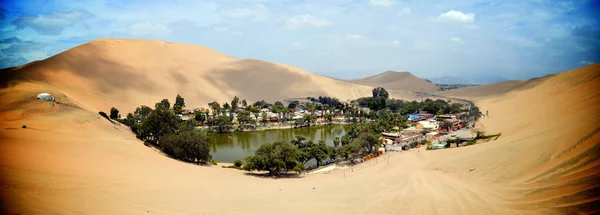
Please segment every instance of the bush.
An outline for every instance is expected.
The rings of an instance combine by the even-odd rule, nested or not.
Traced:
[[[409,143],[409,146],[412,148],[416,148],[419,144],[419,142],[417,141],[413,141]]]
[[[474,140],[470,140],[466,142],[466,144],[467,146],[476,144],[476,141]]]
[[[218,164],[216,160],[210,159],[209,162],[211,165],[217,165]]]
[[[110,118],[113,119],[118,119],[119,117],[119,110],[114,107],[113,106],[110,110]]]
[[[238,167],[242,167],[243,163],[241,160],[235,160],[234,162],[234,166],[240,168]]]

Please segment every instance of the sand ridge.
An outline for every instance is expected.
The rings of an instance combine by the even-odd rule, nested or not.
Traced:
[[[404,72],[386,71],[378,74],[358,79],[350,80],[350,82],[373,87],[382,87],[386,89],[393,90],[406,90],[414,92],[434,92],[440,90],[436,85],[423,79],[419,78],[415,76],[409,72]]]

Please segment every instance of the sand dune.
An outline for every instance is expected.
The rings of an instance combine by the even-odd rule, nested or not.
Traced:
[[[11,80],[16,79],[38,81],[59,89],[67,96],[81,103],[85,109],[97,111],[102,110],[106,111],[114,106],[124,112],[131,112],[141,104],[152,106],[163,98],[168,98],[172,103],[178,93],[185,98],[188,107],[206,107],[208,102],[217,101],[221,103],[228,102],[236,95],[251,102],[264,99],[268,101],[280,100],[291,97],[322,96],[333,96],[343,100],[370,95],[372,88],[318,75],[290,66],[249,59],[237,59],[201,46],[151,40],[103,39],[87,43],[41,61],[35,62],[16,68],[3,71],[2,80]],[[411,92],[393,91],[392,96],[400,98],[413,98]]]
[[[500,82],[487,85],[474,86],[455,89],[447,91],[437,92],[441,95],[468,98],[479,98],[489,96],[497,97],[497,96],[516,91],[526,90],[534,87],[538,85],[548,79],[552,78],[556,74],[551,74],[543,77],[524,80],[513,80]]]
[[[387,71],[382,73],[354,80],[350,80],[350,82],[364,85],[374,87],[382,87],[386,89],[393,90],[407,90],[415,92],[421,92],[422,90],[425,92],[432,92],[440,90],[436,85],[423,79],[418,78],[409,72],[403,72]]]
[[[567,214],[600,212],[598,192],[600,144],[600,90],[600,65],[591,66],[558,74],[539,81],[535,86],[478,97],[474,101],[484,110],[489,110],[490,116],[481,119],[479,126],[489,133],[503,133],[497,141],[466,147],[432,151],[420,150],[392,153],[349,170],[288,179],[268,179],[246,175],[239,170],[196,166],[170,159],[146,147],[123,126],[115,125],[84,107],[97,105],[95,97],[85,98],[80,102],[57,86],[35,81],[20,81],[15,85],[0,90],[0,165],[2,205],[0,213],[43,214],[359,214]],[[54,93],[59,104],[54,105],[34,99],[39,91]],[[69,78],[87,80],[67,71],[55,70]],[[96,90],[102,88],[103,80],[96,84],[89,80]],[[46,77],[47,82],[55,82],[58,77]],[[113,86],[121,82],[115,80],[106,86]],[[247,61],[250,66],[263,62]],[[109,90],[101,95],[112,95]],[[231,58],[222,56],[214,60]],[[138,87],[148,84],[141,81]],[[39,69],[51,67],[38,65]],[[133,95],[134,89],[126,89]],[[22,129],[24,123],[28,128]]]

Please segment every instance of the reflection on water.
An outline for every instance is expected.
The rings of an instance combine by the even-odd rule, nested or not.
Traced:
[[[329,145],[333,146],[333,139],[336,137],[340,137],[346,133],[346,126],[340,125],[329,125],[327,126],[313,127],[307,128],[274,130],[251,132],[229,133],[216,133],[210,135],[211,152],[213,159],[222,162],[232,162],[237,159],[241,160],[247,156],[253,155],[255,150],[259,148],[264,143],[271,143],[279,140],[288,141],[292,140],[297,136],[302,136],[314,141],[324,140]]]

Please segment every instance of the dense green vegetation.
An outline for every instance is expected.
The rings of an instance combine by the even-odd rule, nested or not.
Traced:
[[[196,126],[196,120],[183,121],[174,113],[180,110],[176,107],[185,107],[184,99],[178,94],[173,110],[168,108],[170,105],[168,100],[164,99],[156,104],[154,109],[143,105],[135,110],[134,114],[128,113],[125,119],[119,119],[120,122],[130,127],[139,139],[159,149],[166,154],[176,159],[188,162],[199,163],[207,163],[211,160],[210,147],[207,134],[193,128]],[[204,117],[198,117],[200,120]]]
[[[387,90],[379,87],[372,90],[372,97],[359,98],[353,102],[359,107],[340,102],[337,98],[328,97],[308,98],[313,102],[307,103],[292,102],[286,107],[280,100],[271,104],[263,100],[255,102],[251,105],[235,96],[230,103],[220,104],[216,101],[208,103],[209,110],[196,109],[193,113],[185,111],[185,100],[181,95],[177,95],[172,108],[168,99],[164,99],[155,104],[154,109],[143,105],[137,108],[134,113],[128,113],[124,119],[119,119],[120,122],[130,127],[139,139],[159,149],[173,158],[188,162],[199,163],[212,163],[207,134],[194,128],[199,124],[209,126],[209,132],[214,129],[218,132],[230,131],[237,122],[236,132],[256,126],[258,122],[263,125],[269,122],[290,122],[293,115],[292,109],[300,107],[306,111],[300,119],[295,120],[294,125],[298,127],[310,126],[316,123],[317,117],[322,117],[327,123],[332,123],[335,116],[343,116],[352,123],[346,135],[333,140],[334,147],[327,145],[324,141],[315,142],[299,137],[289,142],[278,141],[264,144],[256,151],[254,156],[247,157],[244,164],[236,161],[233,169],[242,167],[246,170],[268,171],[270,175],[284,174],[290,171],[301,172],[305,170],[305,164],[311,160],[316,161],[317,168],[324,162],[328,163],[337,158],[348,159],[353,162],[357,158],[377,152],[382,143],[380,132],[398,130],[408,127],[408,118],[404,115],[424,111],[434,114],[459,113],[464,112],[463,105],[442,100],[434,100],[428,99],[422,102],[390,99]],[[111,108],[110,118],[120,118],[117,108]],[[267,117],[267,112],[262,112],[260,108],[267,108],[278,117]],[[189,116],[190,120],[181,120],[182,115]],[[451,126],[442,123],[442,127]]]
[[[194,130],[192,122],[191,124],[183,126],[180,130],[174,133],[170,133],[165,135],[160,138],[158,148],[168,155],[176,159],[188,162],[197,163],[206,163],[211,159],[209,142],[206,134],[202,132]]]
[[[393,99],[388,99],[381,97],[365,97],[355,100],[361,107],[367,107],[371,110],[377,111],[384,109],[389,109],[395,113],[399,113],[404,115],[417,113],[421,110],[431,114],[456,114],[464,112],[465,110],[462,104],[458,103],[450,103],[446,101],[439,99],[436,100],[428,99],[422,102],[412,101],[410,102],[401,100]]]
[[[302,151],[288,142],[278,141],[272,143],[265,143],[260,146],[260,148],[256,151],[254,156],[250,156],[245,159],[247,163],[243,166],[243,170],[252,171],[256,170],[261,171],[268,171],[269,175],[275,176],[292,171],[299,173],[303,172],[305,169],[305,165],[298,161],[303,155]]]

